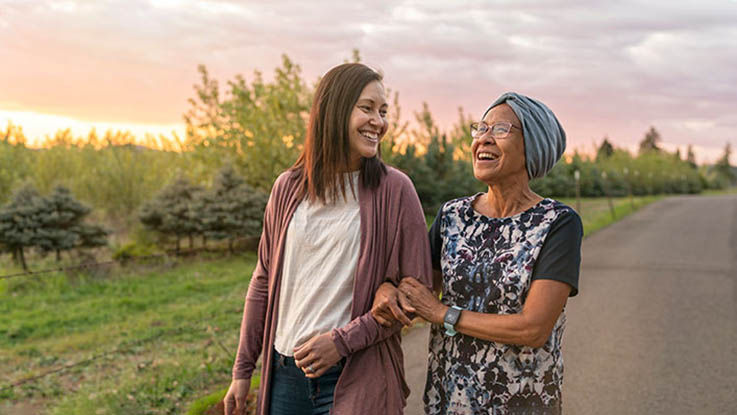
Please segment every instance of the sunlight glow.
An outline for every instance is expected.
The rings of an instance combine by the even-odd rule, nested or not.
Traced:
[[[87,137],[90,131],[94,128],[99,135],[109,130],[116,131],[128,131],[142,142],[146,134],[157,136],[162,135],[170,137],[175,133],[182,139],[185,135],[185,124],[144,124],[97,121],[85,121],[63,116],[26,111],[8,111],[0,110],[0,129],[4,130],[9,123],[22,127],[29,146],[40,147],[58,131],[69,129],[74,137]]]

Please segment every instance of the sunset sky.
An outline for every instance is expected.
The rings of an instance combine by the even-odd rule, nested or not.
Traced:
[[[58,129],[71,127],[76,135],[86,135],[91,127],[131,130],[134,134],[183,132],[182,116],[198,80],[197,65],[203,63],[222,84],[239,72],[250,80],[254,70],[262,70],[268,79],[284,53],[301,66],[306,79],[311,81],[359,49],[364,62],[385,72],[385,85],[399,92],[405,120],[426,101],[442,128],[449,128],[457,118],[459,105],[476,117],[499,95],[509,89],[541,99],[555,111],[569,135],[569,148],[590,153],[606,134],[616,145],[633,149],[651,125],[660,131],[668,150],[693,144],[699,161],[714,161],[729,140],[737,148],[737,0],[559,1],[286,1],[0,0],[0,127],[12,119],[34,142]]]

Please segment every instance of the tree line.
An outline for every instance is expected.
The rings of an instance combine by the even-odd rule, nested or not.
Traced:
[[[292,164],[301,150],[308,114],[315,85],[305,80],[298,65],[284,55],[282,61],[269,81],[258,71],[248,80],[240,75],[222,85],[210,76],[205,66],[198,67],[200,77],[185,115],[186,137],[146,136],[142,141],[125,132],[106,132],[101,135],[93,130],[85,137],[73,137],[69,130],[58,131],[41,149],[29,148],[21,127],[11,124],[0,132],[0,204],[9,202],[16,190],[29,184],[45,195],[61,184],[82,201],[95,209],[94,215],[115,234],[138,235],[142,232],[156,235],[161,242],[180,245],[182,240],[232,240],[229,216],[241,209],[248,210],[250,219],[233,219],[245,235],[263,212],[253,207],[237,206],[236,200],[254,198],[264,200],[278,174]],[[551,197],[573,197],[577,186],[582,196],[592,197],[634,194],[689,193],[734,185],[737,180],[734,167],[729,164],[731,149],[728,143],[723,157],[716,164],[698,166],[690,149],[685,154],[665,152],[659,132],[653,127],[646,131],[636,154],[615,146],[605,137],[600,144],[596,155],[573,154],[565,156],[545,178],[533,180],[530,186],[541,195]],[[485,190],[473,176],[471,165],[470,115],[460,108],[456,122],[446,132],[439,129],[427,104],[408,121],[403,118],[398,92],[389,90],[390,109],[388,131],[381,144],[382,158],[406,172],[413,181],[425,211],[432,215],[445,200]],[[221,180],[239,182],[235,194]],[[228,207],[214,202],[234,195]],[[229,166],[229,180],[224,177],[223,166]],[[355,52],[353,60],[361,60]]]

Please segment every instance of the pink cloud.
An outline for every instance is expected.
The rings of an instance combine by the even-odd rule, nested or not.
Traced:
[[[248,78],[258,69],[268,77],[284,52],[301,65],[309,82],[350,55],[351,48],[359,48],[365,62],[383,69],[389,87],[399,91],[406,119],[426,101],[443,128],[457,120],[457,107],[478,116],[497,95],[511,89],[543,99],[558,114],[569,134],[571,147],[586,148],[606,135],[621,146],[635,146],[650,125],[656,125],[669,145],[682,146],[692,142],[708,158],[722,149],[726,141],[735,139],[737,92],[737,4],[715,0],[694,2],[641,1],[609,2],[516,1],[426,2],[403,1],[357,2],[311,2],[281,1],[257,4],[234,1],[113,1],[109,2],[0,0],[0,61],[13,63],[0,66],[0,109],[33,110],[82,120],[167,125],[180,122],[197,79],[196,64],[205,63],[213,75],[224,81],[241,72]]]

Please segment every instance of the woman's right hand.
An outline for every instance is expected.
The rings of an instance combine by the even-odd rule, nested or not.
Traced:
[[[371,312],[373,316],[382,326],[391,327],[397,321],[401,322],[403,325],[407,326],[411,324],[411,320],[406,313],[413,313],[414,311],[405,297],[395,286],[388,282],[384,282],[376,292]]]
[[[250,387],[250,379],[233,379],[224,399],[224,415],[246,415],[247,398]]]

